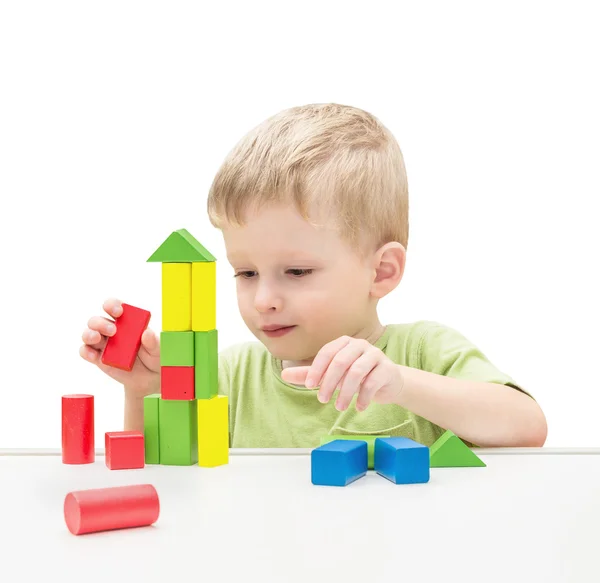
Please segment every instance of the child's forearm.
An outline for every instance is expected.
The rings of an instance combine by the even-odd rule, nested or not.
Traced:
[[[443,428],[448,429],[463,439],[481,447],[541,447],[544,443],[548,432],[545,417],[540,407],[531,397],[513,388],[499,384],[458,379],[399,365],[404,378],[404,384],[400,392],[397,404]]]
[[[144,431],[144,410],[143,412],[144,403],[143,396],[136,394],[132,391],[128,391],[125,387],[124,420],[124,431]]]

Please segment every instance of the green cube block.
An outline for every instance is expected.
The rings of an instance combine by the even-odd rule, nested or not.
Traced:
[[[195,399],[207,399],[215,397],[218,393],[218,333],[216,329],[208,331],[198,331],[194,332],[194,348],[195,358],[194,362],[195,372]]]
[[[368,459],[368,469],[374,469],[374,449],[375,439],[380,438],[384,438],[391,437],[388,435],[326,435],[321,438],[320,445],[339,439],[354,440],[361,440],[367,442]]]
[[[194,331],[162,331],[160,337],[160,365],[165,367],[170,366],[194,366]]]
[[[159,416],[160,420],[159,429],[160,464],[184,466],[197,464],[198,458],[197,400],[168,400],[160,398],[159,403]]]
[[[144,431],[145,464],[160,464],[159,447],[159,406],[160,394],[152,394],[144,397],[143,404]]]

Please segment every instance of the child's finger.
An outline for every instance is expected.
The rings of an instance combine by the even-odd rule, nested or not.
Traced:
[[[95,364],[97,362],[100,352],[88,345],[85,344],[80,347],[79,352],[80,356],[87,361]]]
[[[310,370],[310,366],[298,366],[296,367],[291,367],[283,369],[281,375],[283,381],[294,384],[303,385],[309,370]]]
[[[158,336],[151,329],[147,328],[143,333],[141,339],[142,346],[146,349],[150,356],[156,357],[160,355],[160,348]]]
[[[117,318],[122,315],[123,310],[122,305],[122,301],[117,298],[108,298],[103,304],[103,308],[107,314],[114,318]]]
[[[96,331],[105,336],[113,336],[116,332],[116,327],[115,323],[108,319],[101,316],[92,316],[88,322],[88,328],[91,330]]]
[[[105,346],[107,339],[97,331],[88,328],[83,331],[82,336],[82,341],[88,346],[92,349],[101,350]]]
[[[315,387],[321,384],[322,379],[335,356],[353,340],[347,336],[343,336],[333,341],[330,342],[321,348],[313,360],[309,373],[307,376],[308,387]]]

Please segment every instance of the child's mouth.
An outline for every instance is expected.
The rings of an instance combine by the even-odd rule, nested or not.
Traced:
[[[291,331],[291,330],[295,328],[295,326],[286,326],[288,327],[283,327],[278,329],[272,330],[263,330],[264,334],[268,336],[269,337],[279,337],[284,335]]]

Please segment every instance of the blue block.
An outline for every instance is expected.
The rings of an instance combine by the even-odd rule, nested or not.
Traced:
[[[311,480],[313,485],[340,486],[346,486],[366,474],[368,470],[368,447],[366,441],[358,440],[348,440],[338,439],[322,445],[312,450],[311,455]]]
[[[374,470],[380,475],[397,484],[405,484],[428,483],[430,476],[430,455],[428,447],[406,437],[392,437],[388,438],[376,438],[374,449]]]

